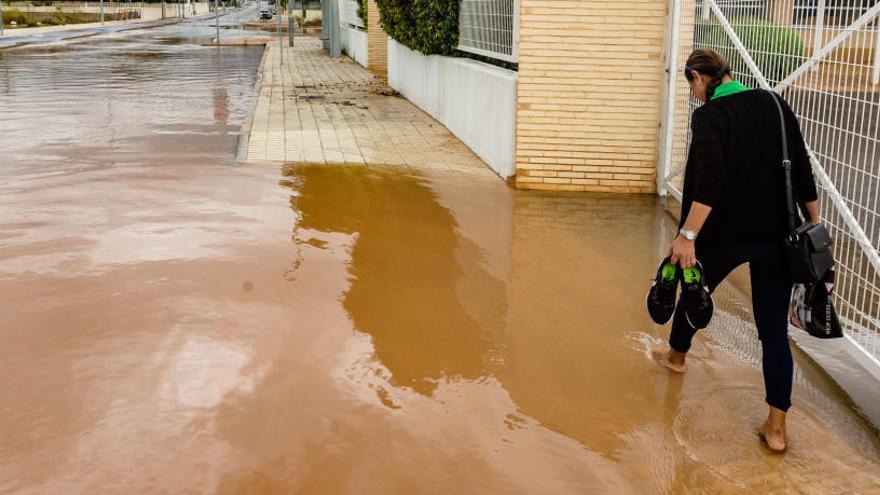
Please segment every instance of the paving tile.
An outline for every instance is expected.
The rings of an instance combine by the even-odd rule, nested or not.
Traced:
[[[493,172],[468,148],[441,124],[403,98],[383,95],[388,90],[383,82],[348,58],[332,59],[323,51],[319,39],[298,39],[294,48],[269,44],[264,62],[263,79],[253,117],[247,147],[247,162],[256,164],[278,162],[315,163],[343,163],[389,167],[407,173],[417,170],[426,172],[457,171],[476,177],[497,178]],[[280,63],[283,49],[284,64]]]

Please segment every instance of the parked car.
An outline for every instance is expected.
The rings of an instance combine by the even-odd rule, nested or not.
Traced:
[[[272,19],[273,17],[273,13],[271,8],[267,6],[264,6],[260,7],[260,19]]]

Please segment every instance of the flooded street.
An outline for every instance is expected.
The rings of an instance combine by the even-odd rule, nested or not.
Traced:
[[[732,287],[721,289],[717,322],[695,341],[688,375],[672,377],[649,358],[650,350],[662,346],[669,330],[653,325],[643,310],[645,290],[674,227],[655,196],[571,195],[515,191],[499,180],[378,166],[242,165],[234,162],[240,127],[251,109],[262,47],[208,47],[213,27],[205,23],[112,34],[77,43],[0,51],[0,487],[0,493],[521,494],[644,493],[880,493],[880,444],[876,431],[820,368],[796,352],[797,370],[787,455],[775,456],[763,449],[755,432],[766,412],[756,336],[744,330],[744,297]]]

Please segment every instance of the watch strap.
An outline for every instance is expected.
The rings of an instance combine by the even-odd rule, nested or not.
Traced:
[[[678,233],[688,240],[693,241],[697,238],[697,233],[692,231],[681,228]]]

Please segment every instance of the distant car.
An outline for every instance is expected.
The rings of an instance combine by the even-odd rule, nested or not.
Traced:
[[[264,6],[260,8],[260,19],[271,19],[273,18],[273,14],[271,9],[267,6]]]

